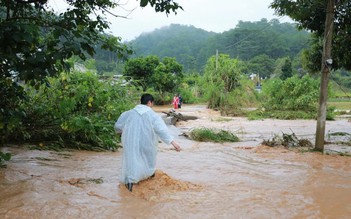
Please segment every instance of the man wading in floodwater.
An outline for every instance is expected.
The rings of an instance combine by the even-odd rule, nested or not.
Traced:
[[[155,172],[156,158],[158,141],[158,137],[167,145],[172,144],[178,153],[181,149],[179,145],[174,140],[173,136],[170,135],[167,127],[162,118],[151,109],[154,102],[153,96],[149,94],[143,94],[141,98],[141,103],[132,109],[121,114],[114,126],[116,133],[122,133],[123,158],[122,159],[122,175],[121,180],[126,186],[129,191],[132,191],[133,184],[150,177],[153,177]]]

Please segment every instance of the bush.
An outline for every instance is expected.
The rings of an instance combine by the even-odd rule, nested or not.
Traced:
[[[202,85],[205,100],[208,101],[208,107],[214,109],[220,110],[222,115],[238,115],[243,114],[242,108],[247,107],[256,103],[256,99],[253,82],[248,80],[246,76],[243,73],[246,68],[244,63],[237,59],[232,59],[227,55],[222,54],[218,57],[213,56],[209,59],[206,65]]]
[[[273,79],[269,81],[263,85],[262,96],[263,103],[261,104],[268,110],[291,110],[316,111],[318,103],[319,97],[319,81],[310,77],[311,76],[305,76],[301,79],[295,76],[283,81],[279,79]]]
[[[273,79],[266,81],[263,85],[263,89],[260,98],[263,108],[249,113],[249,118],[253,119],[256,118],[263,118],[292,119],[316,119],[318,106],[319,94],[319,81],[307,75],[301,78],[294,76],[285,80]],[[330,120],[334,118],[334,111],[332,107],[329,107],[327,113],[327,119]]]
[[[0,151],[0,165],[3,165],[4,160],[5,161],[9,161],[11,158],[11,154],[9,153],[4,153]]]
[[[257,109],[257,110],[246,113],[249,120],[254,120],[266,118],[270,118],[287,120],[304,119],[317,119],[317,112],[315,111],[292,110],[273,110],[267,111],[263,109]],[[326,119],[329,120],[334,120],[335,116],[334,109],[334,107],[328,107],[327,112]]]
[[[253,87],[254,87],[253,82],[244,78],[240,78],[240,84],[242,84],[229,92],[223,92],[223,90],[218,87],[214,85],[207,85],[206,97],[205,97],[208,101],[208,107],[214,109],[220,109],[221,115],[230,116],[234,116],[243,115],[246,113],[243,109],[247,107],[251,107],[257,105],[256,94]]]
[[[26,115],[22,118],[22,124],[16,131],[11,133],[13,140],[40,143],[43,145],[52,145],[63,147],[72,147],[80,149],[93,150],[117,150],[117,144],[119,140],[114,132],[114,122],[122,112],[132,107],[132,103],[133,95],[124,88],[118,85],[114,85],[109,81],[99,81],[96,75],[89,73],[81,73],[78,72],[69,74],[61,74],[59,78],[49,78],[50,85],[41,85],[37,90],[29,86],[25,88],[30,99],[21,105]]]
[[[212,142],[238,142],[239,140],[239,138],[237,136],[230,132],[223,130],[218,130],[206,128],[196,128],[191,131],[189,135],[191,139],[198,141],[205,142],[211,141]]]

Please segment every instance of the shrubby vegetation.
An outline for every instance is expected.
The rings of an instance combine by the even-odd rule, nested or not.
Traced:
[[[288,80],[275,79],[269,80],[264,84],[262,92],[262,98],[265,100],[262,106],[269,110],[299,110],[312,111],[316,109],[318,97],[319,91],[318,93],[319,84],[318,80],[306,75],[301,79],[296,76],[286,79]]]
[[[141,57],[135,58],[130,59],[125,63],[123,73],[127,80],[133,81],[133,83],[143,88],[144,92],[147,88],[154,87],[161,94],[165,91],[172,91],[177,85],[182,77],[182,66],[177,62],[175,58],[165,57],[161,60],[156,56],[149,56],[145,57]]]
[[[200,82],[200,78],[199,76],[189,75],[187,77],[186,75],[183,81],[178,87],[177,89],[178,93],[182,95],[183,99],[183,103],[188,104],[197,103],[202,101],[203,91],[201,88]]]
[[[338,98],[343,99],[351,98],[351,75],[350,71],[347,71],[343,69],[333,72],[330,76],[331,80],[331,84],[333,88],[334,96],[334,98]]]
[[[263,106],[256,111],[250,113],[250,118],[260,118],[265,117],[285,119],[296,119],[300,118],[307,119],[315,119],[317,115],[317,111],[320,81],[317,79],[307,75],[301,78],[294,76],[284,80],[279,79],[279,78],[267,80],[263,85],[262,93],[259,96],[262,105]],[[331,107],[328,114],[328,119],[333,119],[333,110]]]
[[[53,77],[57,76],[62,72],[70,70],[69,59],[74,56],[84,60],[95,55],[110,62],[103,63],[99,62],[93,63],[98,73],[111,70],[111,61],[116,61],[112,55],[119,57],[126,57],[131,51],[125,44],[121,43],[121,38],[105,34],[104,30],[109,29],[109,23],[106,19],[106,14],[112,14],[111,10],[121,5],[114,1],[65,1],[69,6],[66,10],[56,13],[46,1],[38,0],[31,1],[0,1],[0,95],[2,99],[0,103],[0,144],[2,145],[9,140],[30,139],[39,135],[28,127],[33,125],[39,129],[45,126],[44,122],[31,119],[28,115],[33,113],[34,118],[46,118],[48,122],[67,119],[58,117],[56,110],[52,105],[48,104],[49,109],[44,107],[45,95],[43,84],[49,85]],[[69,128],[65,134],[73,141],[77,138],[79,142],[87,143],[93,142],[99,148],[104,140],[99,137],[89,136],[78,128],[84,123],[92,126],[90,131],[105,132],[105,130],[95,130],[97,120],[92,113],[88,116],[83,113],[70,121],[66,121]],[[173,13],[182,7],[172,0],[168,1],[141,0],[140,7],[152,6],[156,12]],[[77,104],[83,104],[83,99],[76,103],[64,98],[62,103],[57,100],[58,108],[61,103],[63,112],[70,113],[74,116],[76,112],[81,110]],[[112,52],[101,56],[95,54],[103,49]],[[43,133],[43,138],[54,135],[54,130]],[[71,94],[81,95],[79,90],[72,90]],[[24,90],[22,84],[17,82],[31,84]],[[105,142],[107,148],[111,148],[111,142]],[[92,100],[88,98],[88,104],[92,104]],[[33,87],[42,90],[32,91]],[[42,101],[37,95],[43,95]],[[29,124],[22,120],[31,120]],[[105,55],[110,56],[108,60]],[[123,95],[118,97],[124,99]],[[20,130],[19,134],[14,132]],[[99,99],[93,96],[94,100]],[[30,95],[26,96],[28,91]]]
[[[205,142],[209,142],[207,141],[220,143],[227,142],[238,142],[239,140],[239,138],[237,136],[230,132],[225,130],[219,130],[207,128],[198,128],[191,130],[191,132],[189,134],[190,138],[196,141]]]
[[[11,158],[11,153],[4,153],[0,151],[0,168],[2,166],[4,161],[9,161]]]
[[[203,79],[202,86],[204,89],[204,93],[205,99],[208,103],[208,107],[211,108],[220,110],[222,115],[238,115],[242,114],[242,108],[246,107],[255,103],[256,101],[254,93],[254,85],[252,81],[249,81],[243,73],[246,67],[244,63],[237,59],[232,59],[227,55],[220,54],[218,58],[214,56],[209,59],[205,69],[205,73]]]
[[[132,106],[133,94],[119,85],[112,84],[112,81],[99,81],[97,76],[91,73],[73,72],[69,74],[62,73],[59,77],[48,78],[49,84],[40,85],[38,90],[31,86],[25,87],[29,99],[20,105],[24,113],[20,119],[16,129],[9,132],[8,136],[12,141],[25,142],[31,142],[43,147],[47,145],[55,145],[59,147],[67,147],[91,150],[116,150],[118,146],[118,140],[113,128],[114,121],[118,118],[121,113]]]

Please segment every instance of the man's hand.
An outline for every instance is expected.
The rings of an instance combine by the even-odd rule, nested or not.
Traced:
[[[179,145],[174,141],[171,142],[171,143],[174,147],[177,152],[181,151],[181,149],[180,145]]]

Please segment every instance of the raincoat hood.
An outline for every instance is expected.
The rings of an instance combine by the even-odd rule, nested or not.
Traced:
[[[135,106],[134,110],[136,111],[141,115],[142,115],[147,112],[152,110],[149,106],[140,104],[136,106]]]

